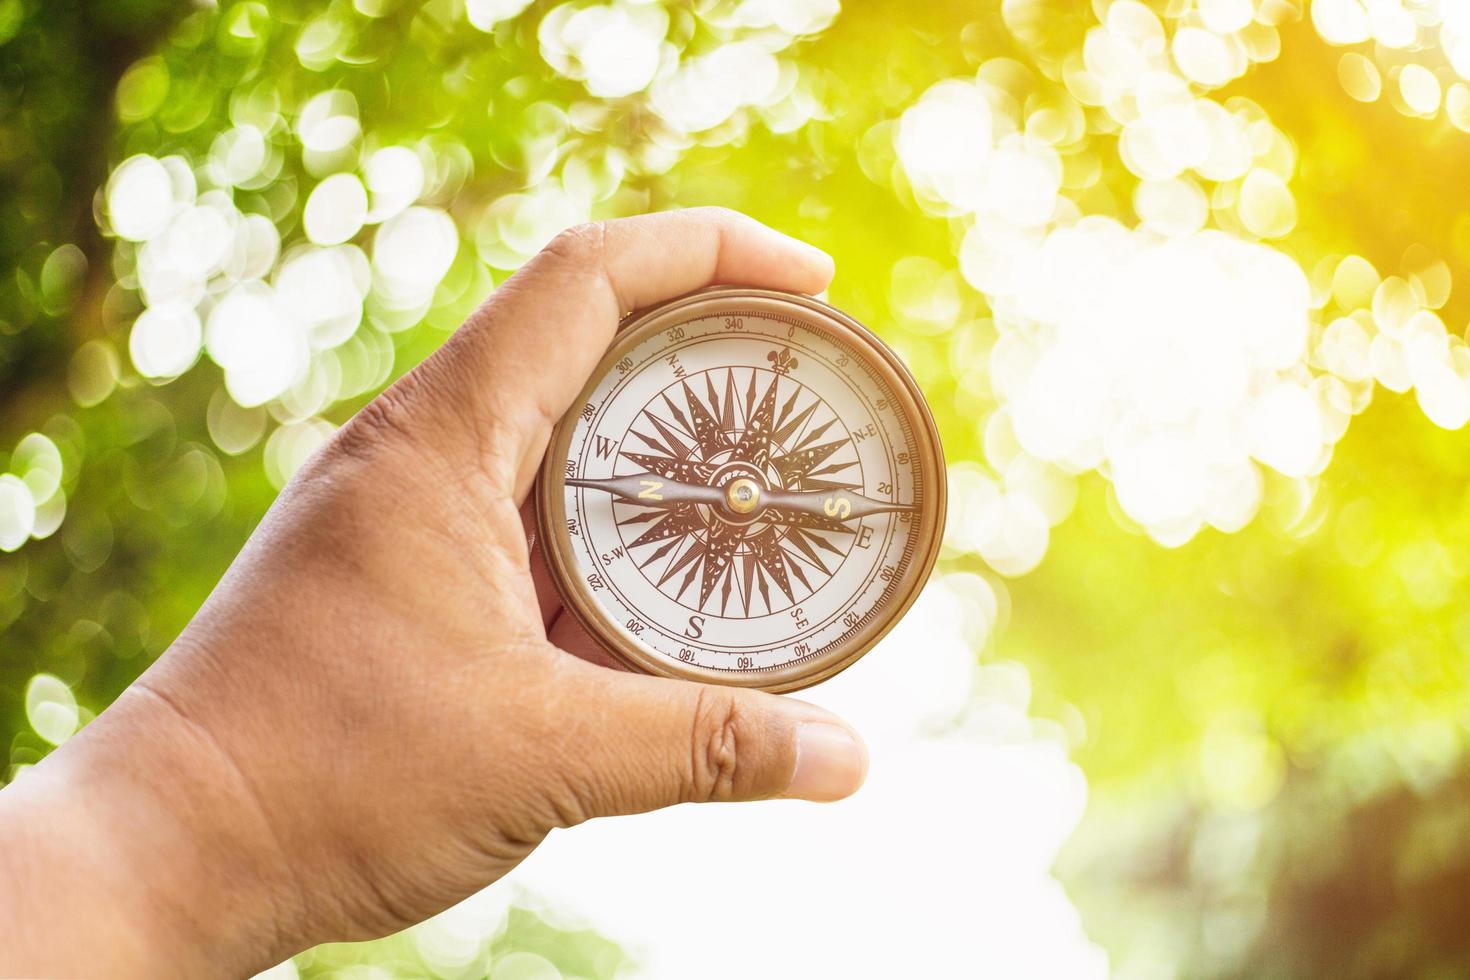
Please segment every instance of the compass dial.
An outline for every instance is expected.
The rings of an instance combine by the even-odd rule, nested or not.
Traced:
[[[788,691],[828,677],[860,657],[907,609],[934,565],[944,510],[944,467],[935,429],[918,388],[890,350],[852,319],[810,298],[759,290],[722,288],[696,293],[646,313],[626,325],[566,419],[556,428],[541,476],[538,509],[543,548],[566,605],[610,652],[634,669],[729,684]]]

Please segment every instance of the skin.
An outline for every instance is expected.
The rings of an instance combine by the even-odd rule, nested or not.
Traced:
[[[867,751],[845,723],[812,705],[759,692],[706,686],[616,671],[559,605],[528,532],[526,500],[548,438],[611,340],[620,315],[710,284],[731,283],[810,293],[825,289],[833,270],[827,255],[729,211],[700,208],[594,224],[566,231],[501,287],[438,352],[352,418],[290,482],[196,617],[169,650],[88,727],[0,793],[0,975],[247,976],[314,944],[384,936],[439,912],[506,874],[554,829],[685,802],[844,797],[857,789],[866,774]]]

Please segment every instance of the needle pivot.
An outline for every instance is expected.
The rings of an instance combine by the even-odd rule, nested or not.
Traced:
[[[742,515],[751,513],[759,507],[761,502],[761,490],[759,484],[748,478],[740,478],[731,482],[726,489],[726,505],[732,512]]]

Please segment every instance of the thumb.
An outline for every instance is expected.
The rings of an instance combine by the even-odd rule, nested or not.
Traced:
[[[830,801],[849,796],[863,784],[868,765],[867,749],[855,732],[833,714],[804,702],[759,691],[712,686],[586,666],[579,674],[579,714],[589,722],[565,774],[567,787],[587,817],[636,813],[685,802],[737,801],[778,798]]]

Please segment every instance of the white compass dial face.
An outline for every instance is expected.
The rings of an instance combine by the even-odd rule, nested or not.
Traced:
[[[720,671],[770,671],[822,656],[869,627],[894,600],[914,557],[926,488],[918,433],[888,375],[851,338],[773,311],[685,319],[624,343],[612,368],[596,382],[570,433],[562,499],[572,568],[607,621],[643,647],[672,661]]]

